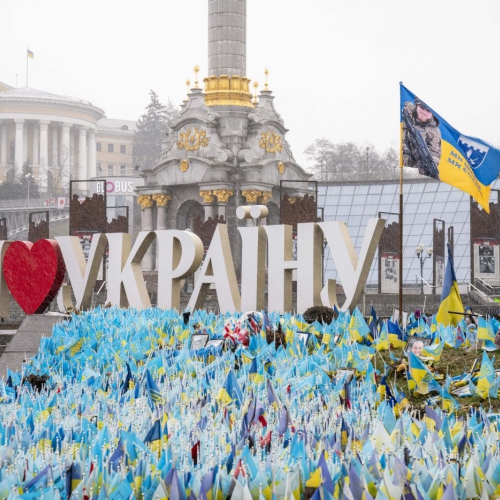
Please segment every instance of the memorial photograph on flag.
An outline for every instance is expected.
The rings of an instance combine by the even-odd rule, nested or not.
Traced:
[[[490,185],[497,178],[500,171],[500,151],[482,140],[465,135],[459,132],[422,100],[400,83],[400,98],[401,166],[417,168],[420,174],[431,177],[446,183],[471,195],[485,210],[489,213],[489,203]]]

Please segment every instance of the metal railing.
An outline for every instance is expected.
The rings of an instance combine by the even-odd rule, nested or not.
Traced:
[[[430,284],[422,277],[418,274],[415,274],[416,278],[431,288],[437,288],[439,287]]]

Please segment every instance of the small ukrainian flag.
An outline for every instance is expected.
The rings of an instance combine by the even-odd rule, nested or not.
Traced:
[[[34,59],[34,53],[27,48],[27,57],[33,59]]]

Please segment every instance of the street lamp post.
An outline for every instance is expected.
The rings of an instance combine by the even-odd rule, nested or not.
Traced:
[[[28,201],[30,198],[30,182],[31,180],[35,180],[36,176],[35,175],[31,173],[27,173],[26,175],[25,173],[25,178],[27,179],[28,183]]]
[[[415,253],[420,262],[420,274],[421,288],[421,292],[422,296],[424,294],[423,271],[425,261],[432,256],[433,252],[433,248],[431,247],[427,248],[427,252],[426,250],[427,255],[425,257],[424,255],[425,253],[424,248],[422,244],[419,244],[416,249]]]

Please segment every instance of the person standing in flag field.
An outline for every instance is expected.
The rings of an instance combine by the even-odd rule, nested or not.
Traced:
[[[403,121],[403,160],[404,166],[418,168],[420,174],[439,179],[437,167],[441,157],[441,133],[439,129],[439,120],[425,104],[420,99],[415,98],[414,102],[408,101],[404,104],[403,113],[404,118]]]

